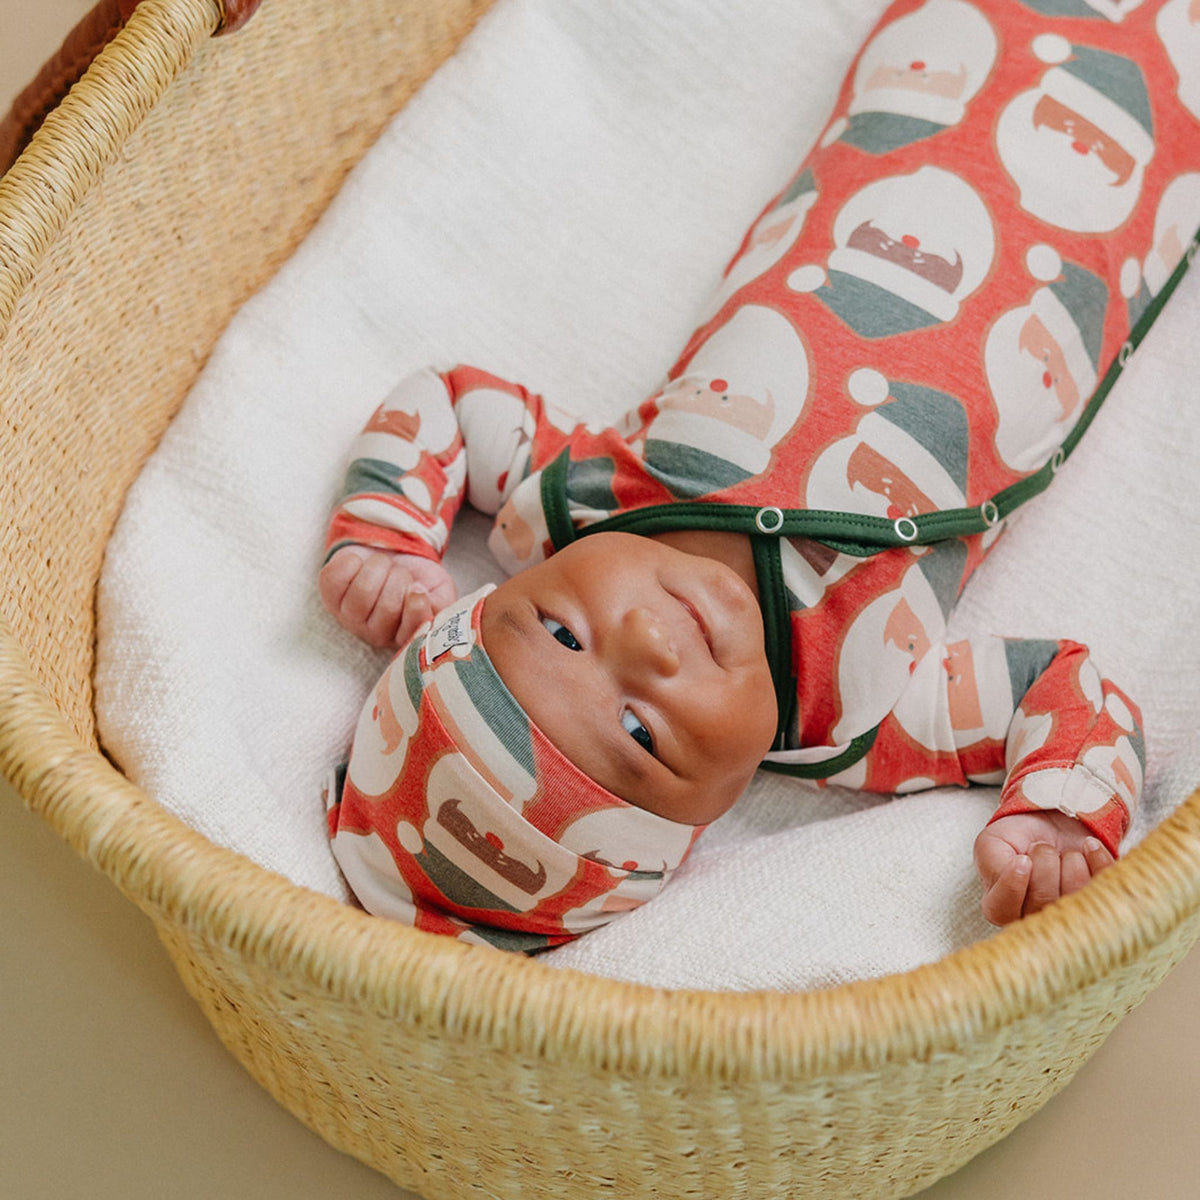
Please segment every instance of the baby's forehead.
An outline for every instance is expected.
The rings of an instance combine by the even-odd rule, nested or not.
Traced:
[[[584,530],[575,540],[528,571],[544,568],[551,573],[558,572],[576,574],[581,571],[597,573],[594,577],[597,584],[611,582],[613,578],[631,577],[653,578],[665,563],[670,562],[673,571],[703,572],[703,562],[693,554],[683,553],[658,537],[603,529],[590,533]]]

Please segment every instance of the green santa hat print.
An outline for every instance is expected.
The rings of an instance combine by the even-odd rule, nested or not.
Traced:
[[[868,183],[845,202],[834,221],[834,246],[824,267],[815,263],[800,265],[788,275],[787,286],[794,291],[811,293],[862,337],[878,339],[954,320],[964,300],[981,285],[992,265],[997,240],[987,205],[964,179],[942,168],[926,165],[911,173],[886,176]]]
[[[1053,247],[1039,243],[1028,250],[1025,263],[1033,278],[1041,283],[1027,303],[1002,314],[986,336],[984,358],[988,384],[998,413],[995,445],[1004,463],[1018,471],[1032,471],[1048,460],[1069,432],[1098,383],[1104,324],[1109,298],[1108,288],[1101,278],[1077,264],[1064,261]]]
[[[657,399],[658,411],[647,427],[644,455],[647,468],[677,496],[692,498],[721,490],[767,470],[774,446],[799,417],[807,401],[811,377],[806,346],[791,322],[777,310],[759,305],[745,305],[701,344],[682,372],[667,384]]]
[[[962,0],[928,0],[922,7],[887,24],[865,45],[855,70],[853,95],[846,115],[833,123],[822,139],[824,146],[837,139],[872,154],[883,154],[937,133],[962,121],[967,105],[986,80],[994,64],[998,43],[990,23],[974,6]]]
[[[1044,34],[1034,39],[1033,50],[1042,61],[1055,65],[1042,77],[1042,89],[1068,108],[1089,120],[1111,136],[1140,164],[1148,163],[1154,152],[1153,121],[1145,79],[1138,65],[1130,59],[1085,45],[1073,45],[1060,35]]]
[[[1118,24],[1126,16],[1140,6],[1142,0],[1020,0],[1024,5],[1045,16],[1052,17],[1105,18]]]
[[[969,429],[965,409],[956,397],[929,387],[900,381],[890,381],[875,368],[860,368],[850,374],[846,389],[854,401],[872,410],[860,417],[854,431],[833,441],[817,456],[804,486],[804,504],[809,510],[867,515],[895,521],[930,512],[964,507],[969,467]]]

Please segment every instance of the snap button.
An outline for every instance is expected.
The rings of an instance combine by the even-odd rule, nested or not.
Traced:
[[[914,521],[907,517],[900,517],[894,523],[894,529],[896,534],[902,541],[910,542],[916,539],[919,533],[919,529]]]
[[[760,531],[765,534],[772,534],[777,533],[782,529],[784,522],[784,514],[780,508],[773,506],[769,506],[760,509],[755,516],[755,524]]]

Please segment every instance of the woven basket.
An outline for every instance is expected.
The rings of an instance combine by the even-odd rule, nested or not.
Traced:
[[[1093,886],[983,943],[906,974],[806,994],[669,992],[549,969],[534,960],[425,935],[303,890],[193,833],[115,771],[97,745],[92,703],[93,599],[105,545],[125,494],[233,312],[294,249],[373,138],[469,28],[487,0],[271,0],[236,36],[209,40],[224,15],[216,0],[143,0],[0,181],[0,379],[4,565],[0,627],[0,764],[33,809],[152,918],[185,983],[225,1043],[264,1087],[324,1139],[428,1197],[896,1197],[910,1195],[995,1142],[1063,1086],[1115,1025],[1182,957],[1200,931],[1200,792]]]

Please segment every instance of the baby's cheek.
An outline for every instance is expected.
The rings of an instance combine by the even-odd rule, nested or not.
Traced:
[[[735,691],[727,695],[710,709],[708,744],[718,749],[721,757],[733,771],[752,773],[773,743],[778,719],[773,686],[769,671],[750,673]]]

